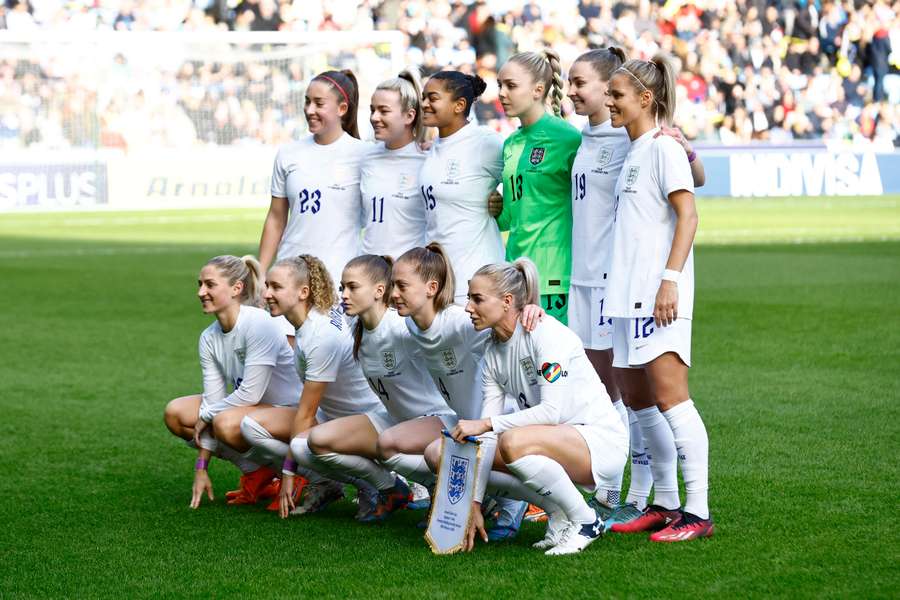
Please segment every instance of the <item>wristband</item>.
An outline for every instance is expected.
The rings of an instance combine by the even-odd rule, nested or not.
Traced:
[[[195,463],[195,470],[206,470],[208,466],[209,463],[207,459],[202,458],[198,458]]]
[[[697,156],[696,152],[693,150],[688,154],[688,158],[689,164],[693,163],[696,160]]]
[[[671,269],[665,269],[662,276],[662,281],[669,281],[677,284],[679,280],[681,273],[678,271]]]
[[[295,475],[297,466],[297,462],[289,458],[285,458],[283,462],[282,469],[282,473],[286,475]]]

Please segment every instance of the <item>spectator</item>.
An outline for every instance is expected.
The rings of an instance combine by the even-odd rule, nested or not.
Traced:
[[[496,106],[493,87],[497,69],[512,52],[552,45],[562,57],[563,68],[588,47],[617,44],[633,57],[648,59],[660,51],[674,55],[679,61],[678,94],[683,100],[675,119],[688,137],[736,144],[760,139],[778,143],[790,138],[818,138],[898,144],[900,85],[900,0],[683,0],[616,2],[609,0],[475,0],[239,0],[236,5],[222,0],[105,0],[99,2],[56,0],[5,0],[0,10],[0,28],[23,32],[64,28],[81,30],[182,31],[226,30],[290,32],[400,29],[406,36],[406,59],[429,73],[448,67],[480,73],[490,86],[473,112],[479,121],[503,132],[513,127]],[[238,65],[160,59],[156,72],[141,63],[115,60],[100,74],[90,60],[0,59],[0,135],[5,145],[103,145],[132,148],[152,140],[183,144],[189,136],[197,144],[267,143],[301,136],[306,125],[300,115],[304,85],[303,69],[293,61]],[[191,125],[182,136],[164,130],[167,119]],[[328,59],[343,65],[339,51]],[[112,85],[97,87],[98,75]]]

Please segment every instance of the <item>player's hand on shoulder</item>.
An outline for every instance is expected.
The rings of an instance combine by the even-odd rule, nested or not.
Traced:
[[[692,149],[689,143],[680,129],[681,128],[662,125],[654,137],[656,138],[664,135],[672,138],[680,144],[687,154],[691,153]]]
[[[520,316],[520,320],[524,329],[528,332],[533,331],[543,318],[546,313],[544,309],[541,306],[530,304],[524,307]]]

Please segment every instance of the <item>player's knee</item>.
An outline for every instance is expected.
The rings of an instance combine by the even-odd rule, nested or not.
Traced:
[[[214,435],[219,440],[230,446],[239,446],[243,445],[243,438],[241,434],[241,425],[242,416],[232,414],[232,411],[225,411],[215,416],[212,423]]]
[[[634,410],[639,410],[653,406],[654,406],[654,399],[650,393],[639,390],[624,388],[621,391],[621,397],[626,406]]]
[[[505,464],[509,464],[527,455],[536,453],[536,449],[528,441],[527,436],[516,430],[509,430],[500,435],[498,442],[498,451]]]
[[[428,445],[424,453],[425,461],[432,472],[437,472],[440,461],[440,444],[438,440]]]
[[[267,438],[271,437],[268,433],[255,419],[248,415],[241,419],[239,427],[241,435],[246,442],[252,445],[259,445],[258,442]]]
[[[331,444],[326,433],[321,430],[321,428],[314,428],[310,433],[307,439],[307,444],[310,451],[314,454],[319,455],[329,453]]]
[[[180,437],[184,437],[184,430],[185,428],[182,422],[179,398],[170,401],[166,406],[164,412],[164,423],[173,435]]]
[[[308,439],[297,436],[291,440],[290,445],[291,452],[295,460],[299,461],[301,457],[305,457],[310,451],[308,444]]]
[[[394,433],[389,430],[379,435],[376,446],[376,450],[379,456],[384,459],[390,458],[399,452],[398,445],[399,441]]]

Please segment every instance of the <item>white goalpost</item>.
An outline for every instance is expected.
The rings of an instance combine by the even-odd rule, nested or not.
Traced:
[[[21,34],[0,31],[0,211],[94,208],[168,208],[266,204],[272,160],[278,146],[306,135],[303,100],[307,83],[316,73],[330,69],[352,69],[360,81],[360,105],[365,107],[376,84],[404,69],[405,39],[401,33],[355,31],[300,33],[262,32],[98,32],[53,32]],[[369,130],[365,110],[360,110],[360,131]]]

